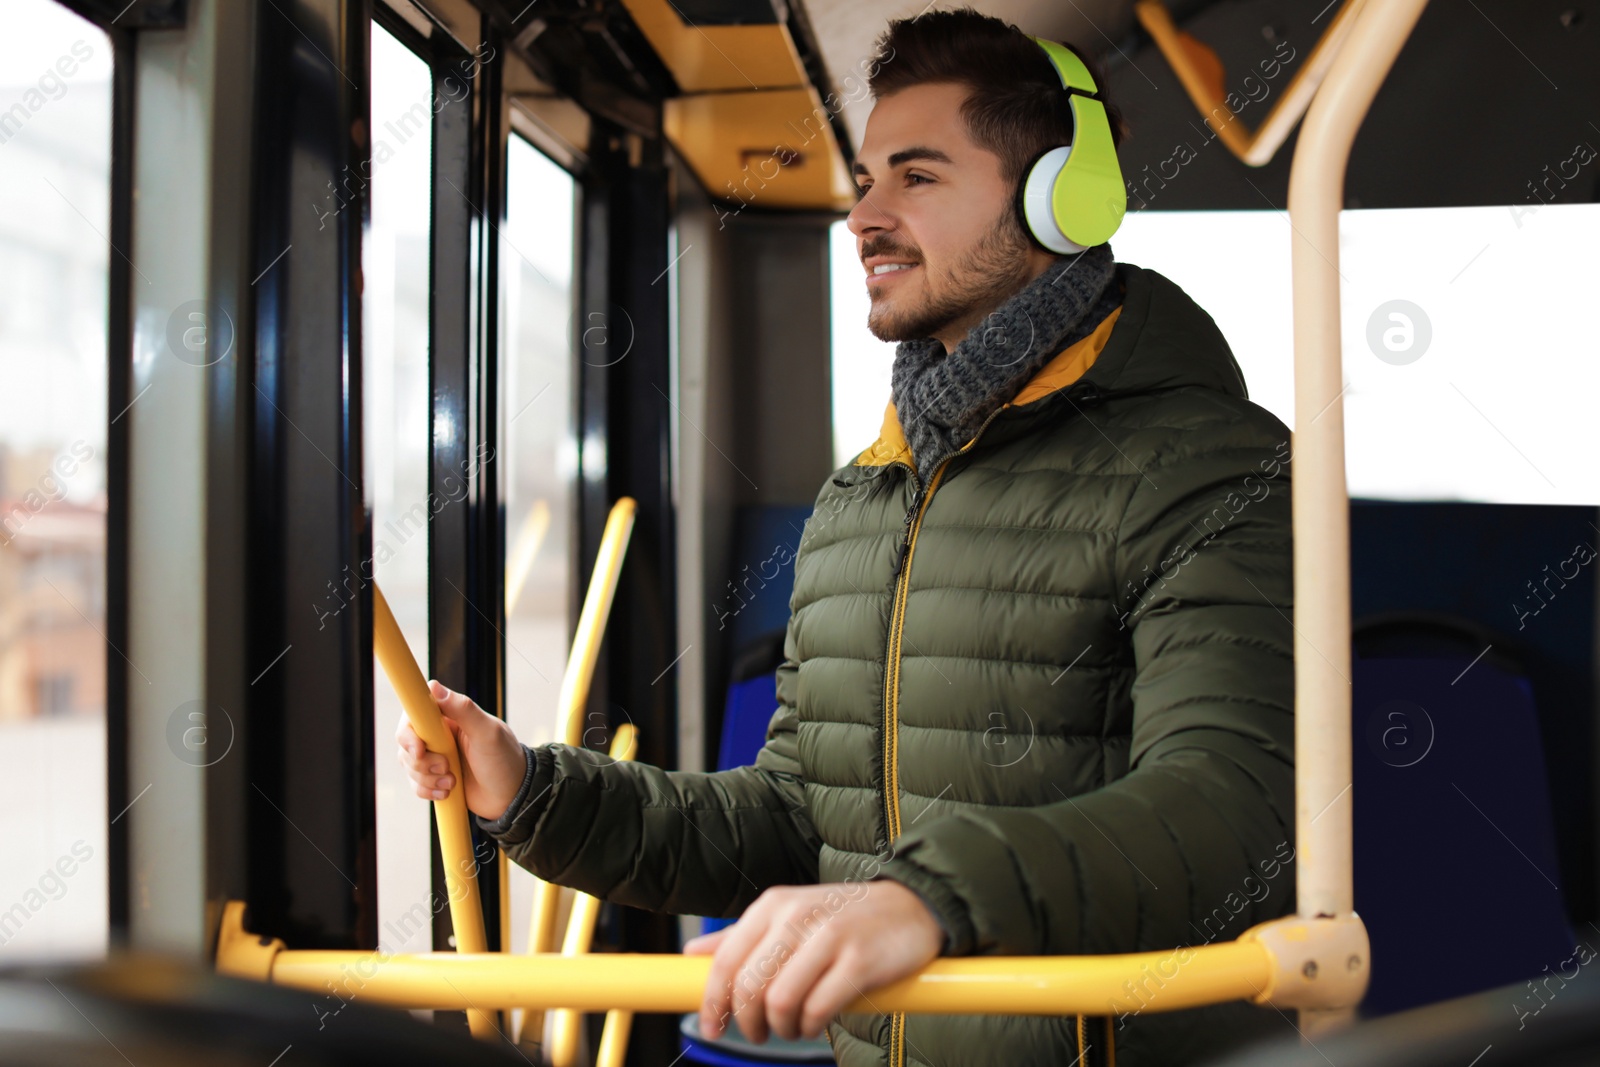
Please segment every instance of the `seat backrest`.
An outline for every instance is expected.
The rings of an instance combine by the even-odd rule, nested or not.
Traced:
[[[719,748],[717,771],[752,764],[765,742],[766,731],[777,705],[775,672],[782,662],[784,631],[778,630],[760,636],[739,650],[736,656],[726,699]],[[735,920],[706,917],[701,920],[702,933],[709,933],[730,925]]]
[[[784,631],[778,630],[762,635],[739,650],[735,657],[725,703],[717,770],[752,764],[765,741],[766,731],[777,704],[776,689],[776,672],[783,659]]]
[[[1542,976],[1570,957],[1575,942],[1561,885],[1545,763],[1531,685],[1501,662],[1461,656],[1354,659],[1352,732],[1355,909],[1366,925],[1372,940],[1372,979],[1361,1014],[1378,1015]]]

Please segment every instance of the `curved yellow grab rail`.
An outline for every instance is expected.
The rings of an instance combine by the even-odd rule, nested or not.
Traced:
[[[589,952],[601,902],[598,898],[587,894],[578,894],[573,903],[562,951],[564,957],[577,957]],[[553,1067],[575,1067],[578,1057],[579,1036],[582,1023],[582,1013],[564,1009],[556,1013],[553,1020],[550,1056]],[[637,729],[631,724],[624,724],[618,727],[610,748],[611,759],[622,761],[632,760],[637,748]],[[627,1032],[631,1027],[631,1013],[613,1008],[606,1016],[605,1033],[620,1032],[620,1053],[625,1050]]]
[[[940,1014],[1118,1014],[1172,1011],[1244,999],[1280,1008],[1356,1004],[1365,985],[1367,938],[1358,916],[1336,918],[1282,918],[1249,928],[1237,941],[1160,951],[1110,955],[937,959],[909,977],[874,990],[844,1009],[848,1012]],[[305,989],[343,988],[353,997],[398,1008],[452,1010],[470,1006],[493,1009],[533,1004],[544,1010],[682,1013],[700,1007],[712,956],[629,954],[509,956],[501,953],[392,955],[381,951],[287,951],[281,940],[256,937],[243,929],[244,902],[226,904],[216,953],[219,972]]]
[[[388,955],[379,952],[283,950],[270,961],[270,980],[276,984],[321,991],[331,982],[350,989],[354,999],[401,1008],[456,1010],[472,1005],[491,1009],[536,1004],[552,1010],[684,1013],[700,1008],[712,957],[657,954],[507,956],[500,953]],[[908,978],[873,991],[845,1008],[846,1012],[938,1014],[1070,1015],[1173,1011],[1254,997],[1271,985],[1275,964],[1264,943],[1243,940],[1210,946],[1126,955],[939,959]]]
[[[604,529],[558,697],[558,740],[573,747],[582,747],[585,708],[598,655],[637,513],[636,500],[623,496],[613,505]],[[529,954],[549,953],[554,950],[556,920],[559,908],[560,886],[538,880],[535,885],[528,944]],[[525,1012],[517,1038],[538,1041],[543,1029],[543,1015],[537,1008]]]
[[[454,781],[463,782],[458,750],[411,651],[380,588],[373,583],[374,652],[397,695],[412,727],[428,749],[445,755]],[[488,950],[464,789],[452,789],[444,799],[432,802],[438,829],[453,929],[459,953],[478,954]],[[476,1037],[490,1037],[498,1031],[486,1010],[468,1010],[470,1029]]]

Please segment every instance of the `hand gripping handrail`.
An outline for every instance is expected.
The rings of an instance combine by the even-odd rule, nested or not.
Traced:
[[[558,696],[558,741],[573,747],[583,746],[584,716],[594,670],[636,518],[637,504],[632,498],[622,497],[612,506],[602,536]],[[535,883],[528,949],[532,955],[554,951],[556,919],[560,900],[560,886],[540,880]],[[542,1036],[543,1018],[541,1009],[531,1008],[524,1013],[517,1039],[537,1042]]]
[[[428,749],[445,755],[453,781],[464,783],[457,746],[380,588],[373,582],[374,652],[397,695],[412,727]],[[464,787],[452,789],[444,799],[432,802],[438,832],[457,951],[475,954],[487,951],[487,941],[481,904]],[[469,1025],[475,1037],[488,1037],[496,1033],[496,1026],[486,1010],[468,1010]]]

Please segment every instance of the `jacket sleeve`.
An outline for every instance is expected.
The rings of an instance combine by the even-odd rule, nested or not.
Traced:
[[[1089,954],[1166,949],[1232,939],[1251,925],[1292,911],[1294,895],[1293,651],[1291,526],[1287,444],[1239,446],[1236,432],[1231,446],[1216,445],[1144,472],[1127,503],[1114,556],[1115,588],[1124,592],[1110,627],[1133,655],[1132,734],[1128,773],[1101,788],[1038,807],[966,811],[943,816],[899,838],[878,876],[901,881],[929,900],[952,937],[947,954]]]
[[[641,763],[614,761],[600,753],[555,743],[530,749],[530,772],[521,793],[500,820],[478,823],[505,848],[510,859],[542,878],[609,901],[669,913],[730,917],[738,914],[763,890],[774,885],[816,882],[820,841],[806,811],[797,748],[792,627],[777,679],[779,704],[768,726],[767,740],[754,765],[710,773],[669,771]]]

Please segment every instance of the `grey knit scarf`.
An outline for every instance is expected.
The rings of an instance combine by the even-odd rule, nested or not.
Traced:
[[[1014,396],[1053,356],[1090,333],[1122,299],[1114,283],[1114,259],[1108,243],[1059,260],[1003,303],[947,354],[939,340],[930,338],[899,342],[892,369],[892,389],[896,412],[920,476],[926,481],[946,457],[959,450],[994,412]]]

